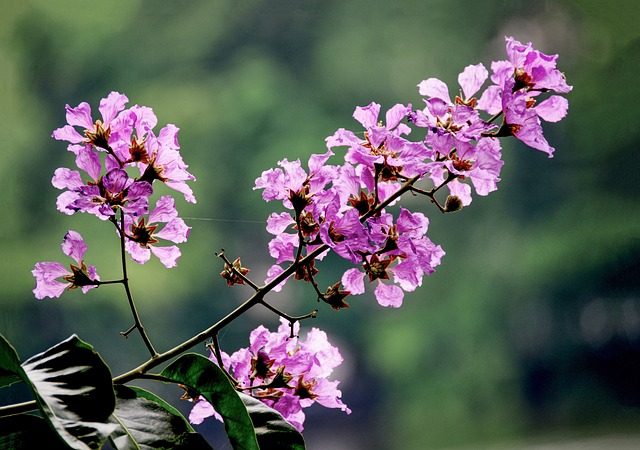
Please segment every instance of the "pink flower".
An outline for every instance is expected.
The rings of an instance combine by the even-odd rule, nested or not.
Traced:
[[[160,239],[166,240],[176,243],[182,243],[187,241],[190,228],[185,224],[184,220],[178,217],[173,198],[169,196],[163,196],[158,199],[155,209],[149,214],[148,223],[143,217],[135,221],[129,216],[125,216],[125,233],[126,237],[125,248],[134,261],[144,265],[153,253],[168,269],[176,266],[181,253],[178,247],[174,245],[168,246],[156,246]],[[165,223],[165,226],[158,230],[160,223]]]
[[[328,380],[334,369],[342,363],[343,359],[338,349],[329,343],[326,333],[316,328],[310,329],[305,340],[298,339],[299,323],[292,328],[287,320],[282,319],[277,332],[272,332],[261,325],[250,333],[250,347],[240,349],[230,356],[223,352],[222,357],[224,367],[238,382],[238,389],[258,399],[279,412],[301,432],[306,414],[301,410],[317,403],[329,408],[338,408],[350,415],[350,409],[340,400],[341,394],[337,387],[340,382]],[[189,420],[196,425],[211,416],[219,417],[208,402],[201,397],[189,414]],[[215,362],[214,354],[209,357]]]
[[[107,151],[114,143],[120,139],[118,133],[123,126],[125,126],[125,122],[115,120],[128,101],[128,98],[124,95],[114,91],[100,101],[99,111],[100,111],[102,118],[94,121],[91,114],[91,108],[89,104],[85,102],[80,103],[77,107],[73,108],[66,104],[66,116],[68,124],[55,130],[52,135],[56,140],[64,140],[74,144],[90,144]],[[83,131],[83,135],[78,132],[74,127],[80,127]],[[112,129],[111,124],[117,125],[117,128]]]
[[[81,235],[75,231],[69,230],[65,236],[61,246],[64,253],[75,261],[77,265],[71,264],[69,270],[57,262],[37,262],[32,273],[36,280],[36,287],[33,291],[36,298],[41,299],[45,297],[57,298],[61,296],[65,289],[75,289],[80,287],[85,295],[89,290],[98,286],[100,278],[97,274],[94,266],[86,266],[83,260],[87,247]]]
[[[192,190],[186,183],[188,181],[195,181],[195,177],[187,170],[188,166],[184,162],[179,150],[179,146],[177,136],[179,130],[175,125],[169,124],[161,129],[157,138],[150,129],[143,143],[146,150],[146,155],[138,164],[142,174],[140,179],[151,183],[155,180],[160,180],[169,187],[183,194],[185,200],[192,203],[197,203]]]

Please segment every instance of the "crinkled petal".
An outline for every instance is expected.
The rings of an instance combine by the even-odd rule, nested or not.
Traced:
[[[174,150],[179,149],[178,136],[179,128],[172,124],[168,124],[161,129],[158,135],[158,141],[160,145],[169,149]]]
[[[309,159],[308,164],[309,169],[310,173],[319,173],[324,166],[325,168],[325,164],[330,157],[335,154],[329,149],[326,153],[322,154],[312,154]]]
[[[422,271],[415,260],[411,259],[405,259],[397,265],[389,269],[394,276],[394,282],[398,284],[404,291],[411,292],[413,291],[422,284]]]
[[[462,89],[466,99],[470,99],[480,88],[484,83],[488,76],[488,71],[481,62],[480,64],[467,66],[459,76],[458,81]]]
[[[472,199],[471,192],[471,188],[468,184],[457,181],[459,180],[455,180],[447,185],[452,196],[457,196],[462,202],[462,206],[467,206],[471,203]]]
[[[327,148],[332,148],[338,146],[358,146],[363,140],[359,138],[351,131],[347,130],[343,128],[339,128],[333,135],[328,137],[325,139]]]
[[[539,117],[548,122],[558,122],[566,116],[568,108],[568,102],[566,98],[560,96],[554,95],[543,101],[534,108]]]
[[[187,226],[183,219],[179,218],[176,218],[171,220],[167,223],[163,229],[158,232],[154,233],[154,236],[163,239],[171,241],[175,243],[182,243],[187,241],[188,237],[191,227]]]
[[[149,215],[149,223],[169,222],[171,220],[177,217],[178,213],[175,207],[175,202],[172,196],[161,196],[157,201],[154,209]]]
[[[451,104],[451,99],[449,93],[448,88],[446,84],[440,80],[436,78],[431,78],[422,81],[418,86],[420,95],[432,98],[436,98],[440,99],[446,103]]]
[[[387,129],[391,130],[398,126],[403,119],[412,111],[411,105],[406,106],[401,104],[397,104],[387,111],[386,116],[386,121],[385,125]]]
[[[135,105],[136,106],[131,107],[130,110],[134,120],[136,132],[136,135],[140,138],[148,134],[157,124],[157,118],[152,109],[148,107]]]
[[[71,206],[77,202],[80,198],[79,194],[73,191],[65,191],[58,196],[56,202],[56,206],[57,210],[67,215],[71,215],[78,211],[77,209]]]
[[[366,128],[370,128],[377,125],[380,109],[380,105],[374,102],[364,107],[357,106],[352,116]]]
[[[74,144],[78,144],[86,141],[86,137],[82,136],[72,125],[66,125],[53,131],[52,136],[57,140],[67,141]]]
[[[216,415],[215,411],[211,404],[202,397],[201,397],[193,407],[190,413],[188,418],[190,423],[198,425],[202,423],[206,418]],[[221,418],[218,420],[222,420]]]
[[[279,213],[281,214],[272,213],[267,220],[267,225],[266,230],[270,233],[274,235],[278,235],[284,232],[286,229],[295,224],[294,220],[289,213],[285,212]]]
[[[79,149],[76,155],[76,164],[79,168],[83,170],[96,182],[100,176],[102,168],[99,155],[94,151],[90,145],[86,145]]]
[[[66,234],[61,245],[63,253],[68,256],[74,259],[79,266],[83,259],[85,253],[87,249],[87,246],[82,237],[77,231],[69,230]]]
[[[374,292],[376,298],[378,302],[381,306],[397,308],[401,306],[403,301],[404,293],[401,288],[395,285],[390,284],[386,284],[381,281],[379,281],[377,286]]]
[[[93,120],[91,116],[91,108],[89,104],[85,102],[81,102],[76,108],[73,108],[68,105],[65,106],[66,111],[66,115],[67,123],[72,126],[79,126],[85,129],[92,129],[94,125]]]
[[[364,281],[365,273],[356,268],[351,268],[346,271],[343,275],[341,280],[344,287],[346,291],[348,291],[353,295],[357,295],[365,293],[365,286]]]
[[[64,283],[57,280],[59,278],[70,274],[69,270],[67,269],[61,264],[57,262],[40,262],[35,264],[32,273],[36,280],[36,287],[32,290],[37,299],[42,299],[46,297],[55,298],[60,297],[69,283]]]
[[[126,240],[125,245],[126,250],[130,255],[132,260],[140,264],[144,264],[150,259],[151,253],[150,248],[140,246],[137,242]]]
[[[117,168],[108,172],[103,178],[103,184],[106,189],[111,192],[115,194],[122,192],[126,188],[133,182],[125,171],[119,168]]]
[[[155,246],[151,246],[150,249],[153,254],[161,261],[164,266],[168,268],[172,268],[177,266],[177,261],[181,255],[180,249],[176,246],[161,247]]]
[[[79,188],[84,185],[80,172],[63,167],[58,169],[54,172],[54,176],[51,181],[53,186],[59,189],[75,189]]]
[[[501,97],[502,89],[496,85],[492,85],[487,88],[483,93],[478,101],[477,105],[477,109],[485,111],[490,114],[496,114],[502,110],[502,101]]]
[[[167,181],[165,184],[169,187],[177,191],[182,193],[186,201],[192,203],[196,203],[196,199],[191,188],[184,182],[176,181]]]
[[[100,102],[99,110],[103,118],[103,122],[106,126],[111,122],[124,107],[128,101],[128,98],[123,94],[113,91],[107,97],[102,99]]]

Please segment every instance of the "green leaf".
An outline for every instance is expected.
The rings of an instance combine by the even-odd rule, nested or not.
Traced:
[[[20,374],[22,370],[17,353],[13,347],[4,336],[0,335],[0,388],[8,386],[21,380]]]
[[[179,358],[162,371],[161,375],[197,391],[204,397],[223,418],[226,432],[233,448],[237,450],[255,450],[259,448],[253,425],[245,406],[224,372],[215,364],[204,356],[192,353],[188,353]]]
[[[294,426],[284,419],[280,413],[255,398],[243,393],[238,393],[244,403],[253,422],[259,445],[261,450],[275,449],[282,450],[305,450],[305,442],[303,436]]]
[[[53,430],[46,421],[39,417],[28,414],[20,414],[18,415],[0,418],[0,430],[3,432],[0,435],[0,449],[23,450],[31,450],[35,448],[45,448],[48,450],[68,450],[70,449]]]
[[[115,397],[110,370],[91,346],[74,335],[46,351],[32,357],[22,364],[24,379],[32,388],[44,417],[54,428],[58,434],[71,448],[81,450],[100,447],[117,426],[109,421],[115,406]]]
[[[185,450],[189,449],[200,450],[208,450],[212,449],[202,436],[195,432],[186,419],[176,409],[154,394],[139,388],[123,386],[116,386],[117,405],[113,416],[120,426],[111,436],[113,446],[118,450],[141,449],[149,450],[164,449]]]

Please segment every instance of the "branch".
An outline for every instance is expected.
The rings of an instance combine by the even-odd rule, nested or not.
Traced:
[[[158,356],[158,354],[155,350],[143,326],[136,308],[131,292],[128,280],[126,261],[124,219],[124,212],[121,211],[121,220],[119,229],[120,233],[121,261],[123,274],[122,281],[127,297],[132,314],[134,319],[134,323],[133,327],[126,331],[121,333],[125,338],[136,328],[138,329],[143,340],[150,354],[152,359]]]

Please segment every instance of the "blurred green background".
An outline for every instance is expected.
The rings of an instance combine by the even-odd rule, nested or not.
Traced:
[[[59,299],[38,301],[32,296],[34,262],[61,260],[60,243],[67,229],[79,230],[90,246],[84,260],[96,265],[103,279],[119,276],[117,240],[110,225],[82,215],[64,216],[54,209],[58,191],[49,184],[55,167],[74,165],[72,155],[49,135],[65,123],[64,105],[88,101],[96,112],[99,100],[113,90],[126,93],[131,103],[152,106],[161,124],[176,123],[184,158],[198,180],[192,186],[199,203],[177,205],[193,230],[178,267],[168,271],[155,260],[144,266],[130,264],[133,290],[144,322],[158,350],[165,350],[212,324],[250,295],[247,287],[226,288],[215,253],[224,247],[230,258],[240,257],[256,280],[262,280],[270,263],[264,221],[272,209],[252,187],[255,178],[282,158],[296,159],[324,151],[324,138],[340,127],[358,129],[351,115],[355,106],[377,101],[387,108],[398,102],[422,104],[415,85],[429,77],[439,77],[456,90],[458,73],[467,65],[504,58],[504,35],[511,35],[547,53],[560,53],[559,66],[573,86],[567,120],[545,126],[546,137],[556,149],[555,159],[515,142],[505,143],[501,188],[488,198],[476,197],[470,208],[444,217],[422,199],[409,200],[432,217],[429,236],[447,251],[443,264],[399,310],[382,309],[370,295],[351,298],[351,309],[337,312],[316,303],[311,289],[298,283],[270,298],[275,305],[297,315],[320,306],[319,318],[303,325],[324,328],[346,357],[337,375],[352,415],[317,407],[308,410],[305,434],[310,449],[516,448],[537,443],[559,443],[599,436],[640,436],[640,193],[638,185],[640,125],[637,103],[640,96],[640,9],[634,0],[464,1],[413,0],[152,1],[0,0],[0,233],[2,298],[0,302],[0,331],[14,344],[23,360],[75,333],[95,346],[117,375],[146,359],[146,350],[136,334],[125,340],[117,334],[133,323],[119,287],[105,286],[86,295],[71,291]],[[248,332],[260,323],[275,328],[278,318],[257,308],[224,330],[220,343],[228,353],[248,343]],[[319,285],[333,284],[346,265],[335,259],[320,265]],[[197,428],[222,449],[226,447],[221,428],[213,419]],[[190,404],[178,401],[180,391],[167,385],[160,392],[188,413]],[[23,390],[0,391],[2,404],[29,398]]]

